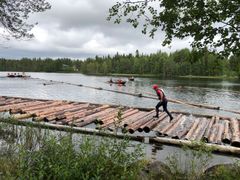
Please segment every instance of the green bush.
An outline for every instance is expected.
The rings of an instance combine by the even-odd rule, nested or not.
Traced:
[[[122,139],[118,139],[114,137],[105,137],[81,135],[38,129],[40,128],[25,127],[9,125],[9,127],[5,127],[5,129],[12,130],[17,133],[13,134],[16,140],[12,143],[7,145],[0,157],[0,179],[64,179],[136,179],[139,172],[142,168],[144,164],[142,160],[143,158],[143,151],[140,145],[134,145],[126,138]]]

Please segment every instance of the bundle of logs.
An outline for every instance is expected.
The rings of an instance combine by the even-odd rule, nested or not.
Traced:
[[[89,125],[98,124],[95,126],[90,126],[99,129],[104,129],[114,131],[120,128],[126,132],[132,134],[136,132],[143,132],[147,133],[152,132],[159,136],[173,139],[186,140],[194,140],[198,141],[203,140],[209,143],[218,144],[230,144],[233,146],[240,147],[240,123],[239,119],[235,118],[216,116],[195,114],[193,116],[188,113],[181,112],[172,112],[175,118],[170,122],[166,113],[162,112],[160,113],[159,118],[154,118],[155,113],[155,109],[149,109],[125,107],[120,107],[112,105],[103,105],[68,101],[50,100],[44,100],[24,98],[0,96],[0,112],[8,112],[16,119],[22,121],[30,118],[34,121],[44,121],[52,124],[61,125],[66,125],[80,127],[85,127]]]

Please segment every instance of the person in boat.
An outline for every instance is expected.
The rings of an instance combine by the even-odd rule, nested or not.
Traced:
[[[112,77],[109,81],[111,83],[113,83]]]
[[[168,115],[170,118],[170,122],[173,118],[173,117],[169,111],[168,112],[167,105],[168,101],[163,90],[158,87],[158,85],[154,84],[152,87],[155,91],[159,99],[160,100],[156,106],[156,116],[153,116],[157,118],[159,117],[159,110],[160,106],[163,106],[163,111],[165,111]]]
[[[122,80],[120,79],[116,82],[118,82],[118,84],[122,84]]]

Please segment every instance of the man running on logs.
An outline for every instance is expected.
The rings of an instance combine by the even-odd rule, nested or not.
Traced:
[[[152,87],[155,91],[159,99],[160,100],[156,106],[156,116],[153,117],[158,118],[159,116],[159,107],[162,106],[163,106],[163,111],[165,111],[168,115],[170,118],[170,122],[173,118],[173,117],[169,111],[168,112],[167,105],[168,101],[163,90],[158,87],[159,86],[155,84],[155,85],[152,86]]]

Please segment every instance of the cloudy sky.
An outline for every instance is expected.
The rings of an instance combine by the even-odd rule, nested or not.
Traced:
[[[138,49],[140,53],[148,54],[153,53],[158,51],[171,52],[185,47],[189,47],[189,40],[174,40],[170,47],[162,47],[161,44],[163,40],[163,32],[159,32],[153,40],[147,36],[142,34],[140,29],[135,29],[130,26],[130,24],[123,23],[119,25],[114,24],[106,20],[108,13],[108,9],[117,1],[115,0],[48,0],[52,6],[51,9],[45,12],[32,15],[30,20],[39,24],[32,29],[35,36],[36,37],[28,41],[18,40],[12,40],[8,41],[1,39],[0,48],[0,57],[8,58],[37,57],[50,57],[52,58],[65,57],[77,59],[84,59],[90,57],[109,55],[113,55],[118,52],[122,54],[134,53]]]

